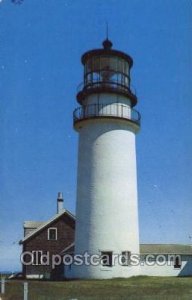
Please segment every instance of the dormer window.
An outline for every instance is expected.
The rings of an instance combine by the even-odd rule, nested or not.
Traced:
[[[57,240],[57,228],[48,228],[48,240]]]

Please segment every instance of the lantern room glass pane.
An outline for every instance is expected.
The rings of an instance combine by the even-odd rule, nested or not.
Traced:
[[[125,72],[123,72],[127,75],[129,75],[129,66],[127,61],[124,61]]]
[[[117,61],[117,72],[121,72],[119,73],[123,72],[123,60],[120,58],[118,58]]]
[[[92,58],[92,63],[91,70],[94,71],[99,71],[100,69],[100,57],[99,56],[97,57],[98,56]]]
[[[110,69],[110,57],[107,57],[103,56],[105,57],[100,57],[100,70]]]
[[[98,84],[106,84],[112,87],[117,87],[122,88],[124,89],[129,88],[129,65],[127,61],[122,58],[117,56],[107,55],[102,55],[98,56],[94,56],[88,59],[87,60],[85,66],[85,86],[90,87],[93,85]]]
[[[88,59],[85,66],[85,72],[86,74],[92,71],[92,59]]]

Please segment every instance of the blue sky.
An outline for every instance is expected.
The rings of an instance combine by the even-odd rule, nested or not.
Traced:
[[[106,1],[70,0],[23,0],[23,4],[15,5],[9,0],[0,0],[0,120],[0,163],[1,167],[0,178],[0,226],[1,230],[0,245],[0,270],[14,270],[20,268],[19,259],[20,248],[17,242],[22,238],[23,232],[22,225],[24,220],[48,220],[56,211],[56,199],[58,191],[64,191],[65,207],[75,213],[77,150],[78,137],[72,126],[72,112],[78,105],[76,101],[76,88],[82,80],[83,69],[80,62],[81,55],[87,50],[100,47],[105,37],[105,23],[109,22],[109,36],[116,48],[133,56],[132,82],[137,91],[139,102],[136,108],[142,114],[142,126],[137,138],[137,153],[140,229],[140,242],[145,243],[191,243],[192,229],[191,209],[192,181],[192,102],[192,2],[188,0],[130,0],[110,0]]]

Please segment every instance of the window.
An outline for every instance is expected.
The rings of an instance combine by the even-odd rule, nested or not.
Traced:
[[[33,262],[32,265],[41,265],[42,264],[41,259],[41,257],[43,253],[43,251],[37,250],[36,251],[32,251],[33,258]]]
[[[130,263],[131,252],[129,251],[123,251],[121,254],[121,262],[122,266],[128,266]]]
[[[57,228],[49,228],[48,231],[48,240],[57,240]]]
[[[112,267],[112,252],[110,251],[104,251],[106,252],[101,252],[101,260],[102,266]]]
[[[175,259],[174,264],[174,268],[181,268],[181,257],[180,256],[176,256]]]

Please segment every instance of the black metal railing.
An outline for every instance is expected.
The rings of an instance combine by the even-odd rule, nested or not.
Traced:
[[[131,86],[114,80],[102,81],[95,79],[96,80],[87,81],[86,83],[82,82],[78,85],[77,89],[77,93],[78,93],[84,90],[94,89],[101,88],[109,87],[113,89],[124,91],[128,91],[132,94],[136,96],[136,90],[131,84]]]
[[[83,106],[76,108],[74,112],[73,113],[73,118],[74,124],[82,120],[93,118],[108,118],[106,117],[121,118],[135,123],[140,126],[140,121],[141,117],[139,112],[126,105],[122,104],[114,103],[112,104],[95,104]]]

